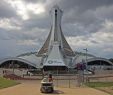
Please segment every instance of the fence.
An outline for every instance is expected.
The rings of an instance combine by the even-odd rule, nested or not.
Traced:
[[[56,86],[63,87],[73,88],[77,86],[79,86],[84,82],[112,82],[113,80],[113,70],[101,70],[95,71],[95,75],[83,75],[78,72],[79,71],[73,70],[69,70],[67,71],[53,71],[51,72],[53,76],[54,85]],[[14,73],[17,75],[21,76],[25,73],[26,73],[27,70],[21,70],[15,69]],[[24,77],[27,78],[36,78],[41,80],[42,78],[42,74],[39,74],[35,76],[34,75],[26,76]],[[13,72],[13,70],[11,69],[4,69],[10,71],[7,73]],[[0,69],[0,73],[1,73],[0,75],[2,75],[2,71],[4,70]]]

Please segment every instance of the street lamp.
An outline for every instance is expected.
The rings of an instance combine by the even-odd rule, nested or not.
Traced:
[[[87,55],[88,49],[86,48],[84,49],[82,49],[86,51],[86,73],[88,70],[88,66],[87,59]],[[86,75],[86,83],[88,80],[88,75]]]
[[[88,48],[82,49],[86,51],[86,71],[88,69],[87,66],[88,68],[87,59],[87,55],[88,49],[86,49]]]

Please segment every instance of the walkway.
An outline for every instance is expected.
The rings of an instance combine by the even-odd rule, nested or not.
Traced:
[[[23,81],[22,84],[21,84],[11,87],[3,89],[0,90],[0,95],[45,95],[42,93],[40,93],[40,81],[36,81],[38,80],[34,81]],[[82,87],[78,88],[79,87],[73,88],[67,88],[59,87],[55,87],[55,92],[52,94],[49,95],[55,95],[53,94],[58,95],[58,94],[61,95],[110,95],[108,94],[103,92],[95,89],[86,87]],[[48,95],[47,93],[46,95]]]

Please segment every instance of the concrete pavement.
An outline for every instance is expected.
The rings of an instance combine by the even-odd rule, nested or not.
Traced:
[[[44,94],[40,92],[40,81],[34,80],[36,81],[22,81],[22,83],[18,85],[12,87],[1,89],[0,90],[0,95],[44,95]],[[55,95],[53,94],[58,95],[110,95],[106,93],[92,88],[86,87],[79,87],[81,88],[77,87],[71,88],[59,87],[55,87],[55,92],[52,94],[50,95]]]

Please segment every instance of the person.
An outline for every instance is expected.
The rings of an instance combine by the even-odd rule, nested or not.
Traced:
[[[48,76],[49,82],[53,81],[52,74],[49,74]]]

